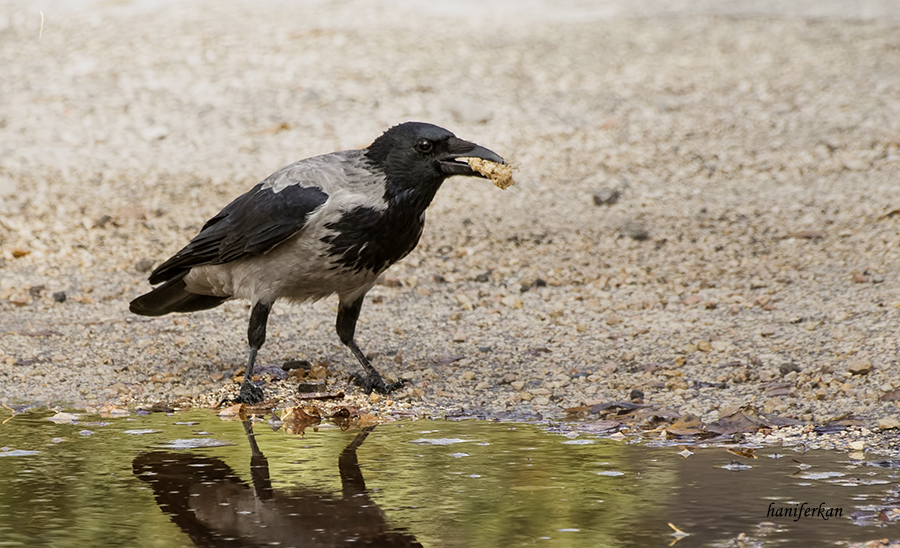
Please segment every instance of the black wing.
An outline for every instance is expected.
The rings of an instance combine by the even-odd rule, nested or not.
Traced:
[[[263,182],[233,201],[215,216],[205,223],[200,233],[191,240],[189,244],[154,270],[149,277],[150,284],[157,284],[171,279],[196,266],[222,264],[247,256],[265,253],[303,228],[310,214],[328,199],[328,194],[318,187],[293,184],[275,192]]]

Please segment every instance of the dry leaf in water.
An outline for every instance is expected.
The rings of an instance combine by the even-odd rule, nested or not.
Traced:
[[[672,435],[679,436],[687,436],[698,435],[704,433],[703,424],[700,418],[694,415],[686,414],[671,425],[666,428],[666,432]]]
[[[246,420],[247,416],[246,404],[240,403],[222,409],[218,414],[219,417],[225,419],[235,419]]]

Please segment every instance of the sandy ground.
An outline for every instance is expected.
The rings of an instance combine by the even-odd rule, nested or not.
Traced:
[[[358,327],[358,341],[387,377],[414,380],[413,387],[372,403],[345,382],[357,363],[333,333],[335,299],[305,305],[277,304],[260,361],[265,368],[298,358],[328,367],[327,388],[374,412],[438,413],[461,409],[487,416],[562,415],[563,408],[627,398],[635,388],[653,405],[714,420],[728,406],[744,405],[815,424],[852,411],[871,429],[896,427],[900,293],[900,19],[898,2],[793,2],[788,10],[770,2],[632,3],[461,3],[455,7],[360,1],[337,2],[7,2],[0,10],[0,402],[136,405],[162,401],[214,402],[237,388],[231,377],[245,362],[247,306],[237,301],[208,312],[151,319],[129,315],[127,302],[148,288],[147,271],[186,243],[208,217],[272,171],[297,159],[341,149],[364,147],[389,126],[409,119],[433,122],[496,151],[517,164],[517,185],[503,192],[483,180],[449,179],[431,208],[423,242],[371,292]],[[296,382],[267,382],[268,393],[292,400]],[[595,193],[620,192],[615,204],[596,204]]]

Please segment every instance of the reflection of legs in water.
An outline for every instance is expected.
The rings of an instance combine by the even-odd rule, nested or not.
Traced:
[[[342,452],[339,458],[339,469],[342,482],[343,494],[344,499],[365,493],[366,489],[365,481],[358,464],[357,451],[359,447],[365,440],[369,434],[375,427],[371,426],[362,429],[354,439]]]
[[[256,546],[273,544],[310,546],[343,545],[349,541],[361,546],[421,547],[415,538],[406,532],[389,526],[384,513],[369,496],[357,457],[357,451],[375,427],[363,428],[344,449],[337,460],[342,482],[342,495],[330,491],[298,485],[273,489],[268,461],[256,441],[252,421],[243,421],[251,453],[251,470],[252,486],[218,457],[187,452],[154,451],[138,455],[132,463],[135,475],[152,486],[158,504],[198,546]]]
[[[252,422],[249,419],[242,421],[251,449],[251,476],[255,495],[261,500],[269,500],[273,498],[273,493],[269,470],[268,462],[266,458],[259,448],[255,438]]]
[[[366,490],[365,481],[358,464],[357,450],[376,426],[369,426],[362,429],[340,454],[338,463],[342,483],[343,497],[348,498],[364,494]],[[272,487],[267,460],[256,442],[252,421],[244,419],[243,424],[251,450],[251,473],[255,494],[262,500],[268,500],[272,498]]]

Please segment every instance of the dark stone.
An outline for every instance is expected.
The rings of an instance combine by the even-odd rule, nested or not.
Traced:
[[[308,393],[321,392],[325,391],[326,387],[325,381],[306,381],[298,384],[298,392],[303,393]]]
[[[786,375],[791,372],[799,372],[800,370],[799,365],[793,362],[782,364],[779,366],[779,370],[782,376]]]
[[[284,371],[288,371],[296,369],[302,369],[308,371],[312,368],[312,364],[307,360],[288,360],[283,363],[282,368]]]

